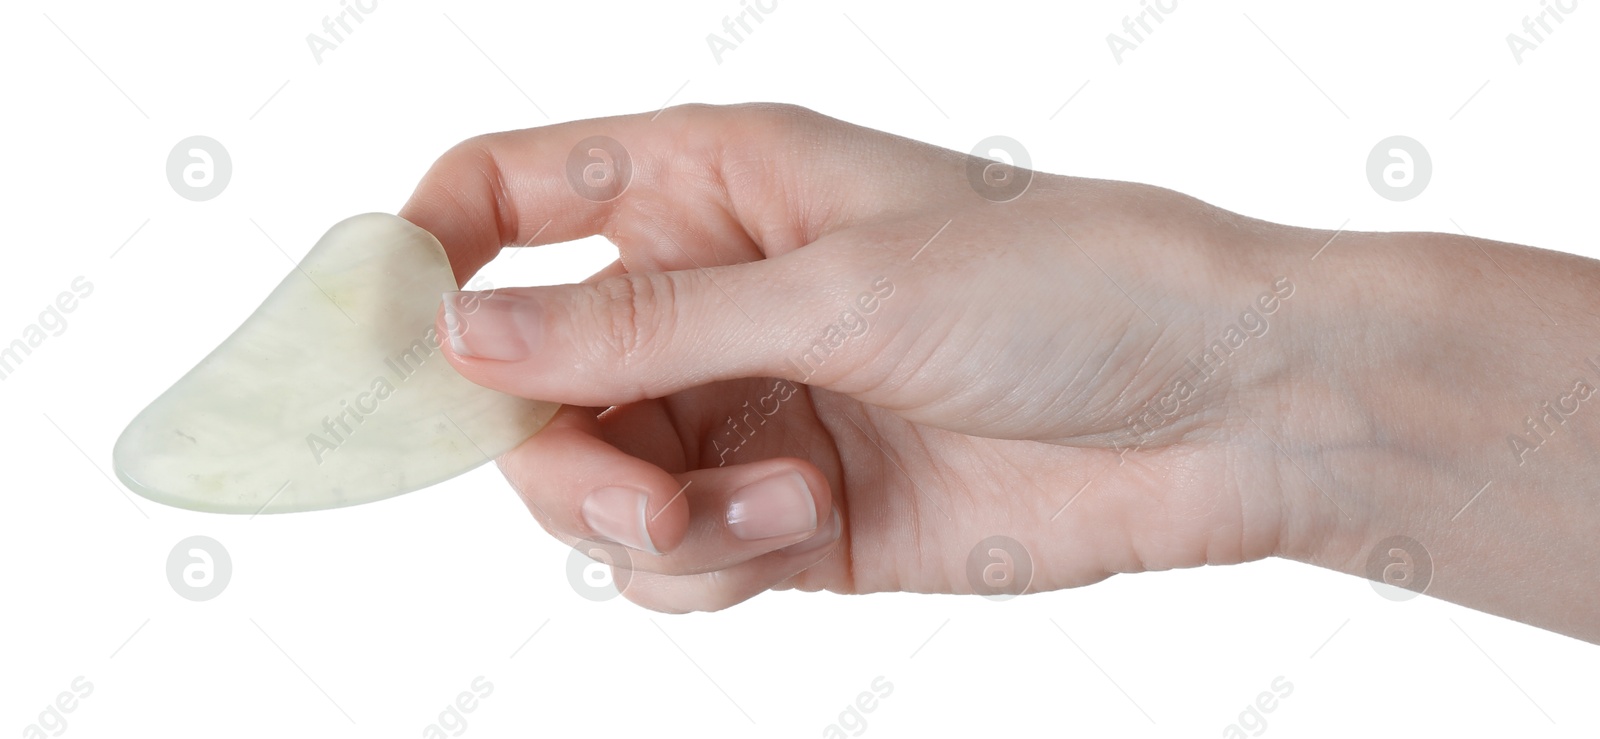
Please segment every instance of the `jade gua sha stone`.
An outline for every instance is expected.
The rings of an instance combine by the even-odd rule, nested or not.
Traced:
[[[113,456],[116,475],[134,492],[160,503],[199,511],[227,513],[293,512],[355,505],[414,491],[459,475],[514,447],[541,429],[560,406],[510,396],[473,384],[459,375],[442,355],[434,321],[442,293],[458,289],[445,253],[433,235],[397,216],[377,213],[354,216],[335,225],[235,332],[133,420],[117,441]]]

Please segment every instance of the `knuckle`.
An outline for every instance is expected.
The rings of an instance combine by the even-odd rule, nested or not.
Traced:
[[[505,137],[503,133],[475,136],[461,141],[440,155],[419,184],[414,198],[428,202],[435,207],[443,207],[453,210],[458,217],[479,217],[478,210],[485,207],[491,208],[489,214],[500,234],[513,233],[517,221],[514,204],[507,193],[507,185],[495,153],[497,146],[505,146],[496,138]]]
[[[715,130],[723,133],[716,140],[723,146],[742,144],[758,149],[763,159],[770,147],[784,144],[813,130],[829,119],[823,115],[803,106],[785,103],[742,103],[729,105],[685,104],[671,107],[662,112],[660,118],[670,121],[686,136],[695,131]]]
[[[730,109],[771,119],[776,121],[795,122],[807,121],[820,117],[819,113],[805,106],[789,103],[756,102],[730,106]]]
[[[494,162],[492,134],[483,134],[462,140],[440,155],[434,166],[438,170],[453,172],[467,172],[482,171],[492,167]]]
[[[672,278],[664,273],[630,273],[606,278],[594,283],[588,294],[593,302],[590,313],[597,318],[592,337],[598,344],[593,350],[613,369],[636,366],[648,359],[649,352],[662,341],[670,323],[675,292]]]
[[[666,108],[661,112],[661,116],[680,117],[693,117],[713,114],[717,111],[725,109],[727,106],[696,102],[675,104]]]
[[[730,107],[725,110],[730,119],[740,127],[748,131],[754,136],[753,141],[766,145],[772,145],[802,137],[814,129],[824,120],[824,116],[806,107],[785,103],[750,103]]]
[[[747,122],[753,119],[764,119],[770,121],[796,122],[820,119],[822,115],[815,110],[797,104],[777,102],[749,102],[723,105],[700,103],[687,103],[677,104],[664,109],[658,117],[675,120],[694,121]]]

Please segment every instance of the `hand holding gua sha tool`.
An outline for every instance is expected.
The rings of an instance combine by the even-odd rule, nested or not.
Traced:
[[[113,453],[116,475],[134,492],[160,503],[199,511],[225,513],[295,512],[355,505],[411,492],[462,474],[518,445],[544,427],[559,405],[522,399],[475,385],[458,374],[442,355],[435,320],[442,293],[458,289],[445,252],[433,235],[397,216],[375,213],[351,217],[334,226],[236,331],[134,419],[120,437]]]

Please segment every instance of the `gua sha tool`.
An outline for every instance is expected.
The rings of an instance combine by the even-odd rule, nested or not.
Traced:
[[[430,233],[397,216],[373,213],[353,217],[333,226],[242,326],[133,420],[118,440],[113,454],[116,474],[134,492],[160,503],[198,511],[247,514],[317,510],[370,502],[423,488],[463,473],[516,446],[542,428],[560,406],[510,396],[473,384],[459,375],[441,354],[435,319],[442,293],[458,289],[444,250]]]

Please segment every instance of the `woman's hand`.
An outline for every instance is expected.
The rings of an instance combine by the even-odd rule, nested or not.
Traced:
[[[499,461],[543,526],[568,543],[601,538],[632,547],[627,598],[657,610],[720,609],[777,586],[844,592],[1033,592],[1092,583],[1115,573],[1238,562],[1284,554],[1361,573],[1370,544],[1392,533],[1425,533],[1429,520],[1393,518],[1385,474],[1405,470],[1411,490],[1431,488],[1442,471],[1407,468],[1410,439],[1395,394],[1418,378],[1386,374],[1382,363],[1431,355],[1439,347],[1408,344],[1433,310],[1383,272],[1408,258],[1383,255],[1376,236],[1314,232],[1252,221],[1161,188],[991,168],[973,158],[787,107],[683,107],[646,115],[588,121],[473,138],[444,155],[401,214],[439,236],[463,279],[507,244],[542,245],[600,233],[618,245],[621,261],[583,284],[451,295],[439,322],[452,337],[449,359],[468,379],[509,393],[568,404],[547,429]],[[603,202],[569,178],[569,152],[595,135],[622,145],[632,165],[622,194]],[[1406,299],[1390,316],[1402,330],[1357,325],[1366,297]],[[991,186],[1007,177],[1030,181],[1021,197],[998,203]],[[1338,482],[1358,473],[1363,491]],[[1434,454],[1469,453],[1443,443]]]

